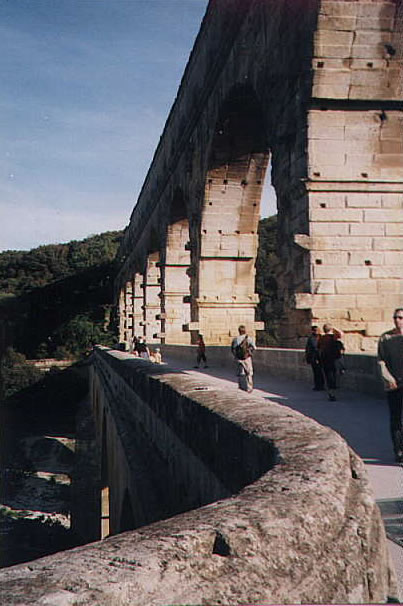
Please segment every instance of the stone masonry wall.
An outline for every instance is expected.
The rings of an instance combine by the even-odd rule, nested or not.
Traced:
[[[66,552],[0,571],[0,592],[6,604],[80,604],[150,606],[173,604],[210,604],[383,603],[397,591],[389,564],[384,529],[367,480],[362,462],[336,433],[283,406],[239,393],[231,396],[191,377],[132,358],[126,354],[98,349],[96,354],[108,367],[107,372],[120,393],[134,391],[131,408],[149,407],[155,422],[147,426],[149,439],[162,419],[179,438],[192,446],[193,456],[206,456],[205,440],[216,447],[211,451],[210,469],[225,469],[232,442],[226,438],[229,432],[246,436],[239,462],[252,462],[250,482],[228,497],[162,521]],[[113,402],[107,392],[102,396],[113,413],[114,406],[129,406],[124,398]],[[253,468],[260,459],[260,474],[253,478]],[[264,444],[259,456],[254,445]],[[277,453],[275,459],[265,457],[265,453]],[[175,453],[168,449],[167,456],[175,457]],[[203,432],[198,424],[203,418]],[[176,412],[171,419],[171,406]]]

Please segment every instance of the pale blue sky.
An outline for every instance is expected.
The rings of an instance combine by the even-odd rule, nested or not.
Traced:
[[[0,105],[0,249],[27,249],[43,244],[64,242],[108,230],[121,229],[127,224],[172,104],[207,5],[207,0],[0,0],[0,69],[2,88]]]

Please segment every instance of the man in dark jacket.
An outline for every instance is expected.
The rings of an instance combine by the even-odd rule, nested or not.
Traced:
[[[317,391],[322,391],[324,388],[324,378],[323,371],[320,360],[318,345],[320,336],[320,332],[318,326],[312,326],[311,331],[311,335],[309,336],[306,344],[305,353],[306,362],[311,365],[313,374],[314,384],[313,390]]]
[[[400,307],[395,310],[393,316],[395,327],[381,335],[378,344],[378,362],[385,388],[390,412],[390,429],[396,461],[403,464],[403,442],[402,419],[403,397],[403,308]]]
[[[329,401],[335,401],[336,397],[333,391],[337,388],[336,379],[337,375],[336,362],[341,356],[344,347],[340,340],[341,334],[337,329],[333,329],[330,324],[324,324],[323,328],[324,334],[319,337],[318,347],[321,366],[322,366],[325,378]]]

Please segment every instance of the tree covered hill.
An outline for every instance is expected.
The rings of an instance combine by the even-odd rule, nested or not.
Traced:
[[[72,241],[66,244],[45,245],[28,251],[7,251],[0,253],[0,294],[13,294],[18,296],[35,288],[40,288],[98,265],[113,262],[122,236],[122,232],[114,231],[92,236],[81,241]]]
[[[7,251],[0,254],[0,317],[3,327],[0,337],[2,342],[0,352],[10,345],[28,357],[62,357],[79,355],[94,341],[108,343],[113,337],[108,320],[109,309],[112,304],[113,282],[116,270],[115,258],[122,236],[122,232],[107,232],[81,241],[73,241],[69,243],[43,246],[27,251]]]

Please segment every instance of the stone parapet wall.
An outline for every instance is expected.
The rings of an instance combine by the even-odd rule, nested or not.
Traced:
[[[260,374],[277,376],[312,383],[312,373],[310,365],[306,363],[303,349],[270,348],[258,348],[254,353],[254,366],[257,378]],[[372,354],[359,354],[353,353],[345,355],[345,364],[347,370],[342,379],[342,387],[365,393],[382,396],[383,392],[383,386],[378,368],[376,355]],[[207,350],[208,361],[211,366],[227,368],[234,367],[233,357],[229,347],[210,346]],[[186,346],[165,345],[161,347],[163,356],[172,356],[181,360],[185,364],[189,364],[196,359],[196,346]]]
[[[146,606],[176,604],[207,604],[383,603],[396,593],[393,573],[390,567],[383,524],[368,483],[363,463],[338,434],[286,407],[241,393],[231,395],[210,385],[207,377],[199,379],[131,357],[127,354],[99,348],[95,354],[102,367],[107,364],[110,383],[118,386],[120,395],[134,393],[131,402],[120,396],[118,404],[130,416],[141,400],[143,407],[148,407],[155,418],[154,424],[148,424],[149,440],[153,441],[153,431],[163,419],[179,439],[192,446],[193,456],[203,458],[207,443],[217,443],[208,466],[213,470],[227,467],[233,443],[225,437],[232,434],[244,437],[244,450],[238,453],[240,462],[250,462],[261,470],[257,478],[251,473],[249,482],[229,497],[136,530],[0,572],[0,591],[5,604],[81,604]],[[112,416],[114,404],[112,396],[103,393]],[[182,457],[182,451],[165,453],[167,458]],[[199,430],[203,419],[203,437]]]

